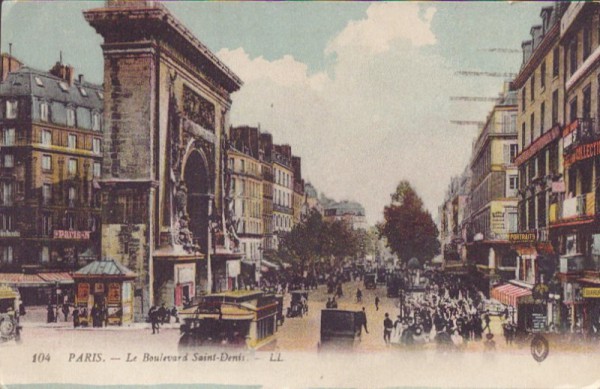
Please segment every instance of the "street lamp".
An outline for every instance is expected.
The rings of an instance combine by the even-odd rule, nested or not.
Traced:
[[[256,280],[258,284],[259,289],[260,289],[261,273],[262,264],[263,254],[264,249],[263,249],[262,245],[259,245],[258,249],[259,253],[258,263],[256,275]]]

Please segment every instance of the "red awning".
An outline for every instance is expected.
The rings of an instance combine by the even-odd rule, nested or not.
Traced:
[[[600,285],[600,279],[596,278],[591,278],[586,277],[582,278],[579,278],[578,281],[580,282],[592,284],[596,285]]]
[[[39,273],[38,276],[44,280],[50,283],[69,284],[73,284],[74,282],[72,277],[70,273],[64,272],[58,272],[56,273]]]
[[[36,274],[10,273],[0,273],[0,284],[7,284],[18,287],[31,287],[46,286],[49,284],[44,280],[42,279]]]
[[[491,297],[497,300],[506,305],[510,305],[514,307],[517,307],[519,300],[532,294],[531,290],[510,284],[506,284],[493,289],[491,293]]]

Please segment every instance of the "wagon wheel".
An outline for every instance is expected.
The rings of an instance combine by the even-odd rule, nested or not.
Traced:
[[[0,337],[8,339],[14,336],[17,329],[17,324],[15,319],[10,316],[6,314],[2,314],[0,317]]]
[[[537,333],[533,338],[530,345],[531,353],[533,357],[537,362],[541,362],[545,360],[549,353],[549,344],[545,337]]]

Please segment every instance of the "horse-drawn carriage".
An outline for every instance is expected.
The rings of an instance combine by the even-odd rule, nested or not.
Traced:
[[[297,317],[301,317],[308,313],[308,291],[302,290],[290,291],[291,296],[291,300],[290,305],[288,308],[286,316],[289,318]]]
[[[0,286],[0,343],[6,342],[14,339],[16,342],[20,342],[20,337],[21,327],[19,323],[19,312],[20,296],[17,291],[8,286]]]

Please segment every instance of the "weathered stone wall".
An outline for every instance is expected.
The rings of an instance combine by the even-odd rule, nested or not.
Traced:
[[[154,119],[154,68],[152,51],[131,56],[105,50],[105,115],[106,123],[104,144],[105,148],[105,154],[103,166],[103,178],[138,179],[152,179],[153,165],[152,141],[153,135],[152,131]]]

